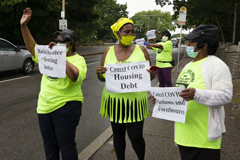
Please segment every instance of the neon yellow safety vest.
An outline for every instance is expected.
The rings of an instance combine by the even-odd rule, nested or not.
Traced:
[[[87,70],[87,68],[86,63],[84,58],[76,53],[74,55],[66,58],[68,61],[79,69],[79,74],[78,78],[76,82],[72,82],[66,75],[66,78],[55,78],[44,75],[42,75],[41,86],[40,92],[39,95],[37,109],[37,113],[41,114],[45,114],[50,113],[60,108],[66,104],[66,102],[73,101],[80,101],[83,103],[84,99],[81,88],[81,85],[86,76]],[[37,53],[35,48],[35,57],[32,57],[33,60],[38,63],[38,58]]]
[[[120,93],[115,93],[107,92],[106,90],[106,86],[105,84],[102,95],[102,99],[100,113],[105,119],[109,116],[111,122],[120,123],[128,123],[137,122],[141,121],[149,115],[148,106],[147,92],[142,92]],[[147,61],[142,50],[139,46],[140,45],[135,45],[135,48],[133,52],[130,57],[126,60],[122,62],[118,61],[115,55],[114,46],[110,47],[110,48],[106,56],[104,66],[107,64],[127,63],[143,61]]]
[[[163,47],[162,51],[160,48],[156,48],[152,47],[153,50],[156,51],[156,66],[160,67],[158,68],[164,68],[171,67],[173,66],[169,63],[172,61],[172,42],[169,40],[165,42],[160,42],[156,44],[161,44]]]
[[[188,101],[187,111],[185,124],[177,122],[175,122],[175,142],[179,145],[190,147],[204,148],[215,149],[220,149],[221,145],[221,139],[220,139],[216,141],[210,141],[208,138],[208,106],[203,105],[193,100]],[[206,88],[203,79],[201,69],[201,64],[207,59],[205,58],[203,59],[195,62],[191,62],[180,74],[176,82],[176,86],[184,86],[187,88],[196,88],[205,90]]]

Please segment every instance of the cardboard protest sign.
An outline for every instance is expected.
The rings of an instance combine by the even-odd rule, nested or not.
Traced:
[[[150,77],[150,73],[146,70],[149,69],[149,61],[143,61],[141,62],[127,63],[111,64],[107,64],[105,67],[107,68],[106,75],[106,90],[109,92],[117,93],[136,92],[145,91],[149,91],[151,86]]]
[[[64,46],[53,46],[51,50],[47,45],[37,45],[36,47],[36,51],[38,56],[39,66],[40,73],[51,77],[61,78],[65,78],[66,76],[66,47]]]
[[[141,39],[137,39],[135,40],[136,44],[143,46],[145,46],[144,43],[145,39],[143,38],[139,38]]]
[[[155,39],[156,37],[155,30],[150,30],[148,31],[147,31],[146,35],[148,39]]]
[[[186,89],[183,87],[151,87],[150,93],[156,98],[156,102],[153,110],[152,117],[178,122],[185,123],[185,122],[187,107],[188,102],[186,101],[181,97],[179,95],[183,89]]]

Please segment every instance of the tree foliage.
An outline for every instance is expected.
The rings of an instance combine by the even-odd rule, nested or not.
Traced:
[[[28,0],[2,0],[0,3],[1,6],[10,5],[14,5],[18,3],[25,2]]]
[[[240,5],[239,0],[233,0],[229,1],[223,0],[200,0],[202,1],[196,0],[174,0],[172,1],[174,13],[173,17],[174,19],[178,18],[179,14],[179,11],[182,6],[185,6],[187,9],[187,22],[185,28],[193,28],[202,24],[206,24],[210,25],[210,24],[218,26],[222,36],[220,36],[221,40],[223,41],[232,42],[233,34],[236,35],[236,39],[235,43],[237,43],[240,39],[240,25],[236,25],[236,33],[233,33],[234,21],[234,17],[235,7],[238,2],[237,9],[237,24],[239,24],[240,18]],[[171,0],[155,0],[157,4],[163,6],[167,4]]]
[[[131,19],[134,21],[135,25],[136,34],[137,38],[141,38],[146,37],[146,32],[149,30],[153,30],[162,31],[160,32],[167,30],[173,30],[172,17],[170,14],[170,12],[162,12],[159,10],[155,10],[151,11],[142,11],[135,14]]]
[[[61,18],[62,5],[62,0],[2,0],[0,3],[0,17],[1,21],[0,26],[0,37],[8,40],[16,44],[21,45],[23,44],[23,42],[19,23],[24,9],[29,6],[33,12],[33,16],[28,25],[31,32],[33,36],[38,44],[47,44],[52,41],[56,38],[54,34],[55,31],[59,30],[59,20],[63,18]],[[74,0],[66,0],[65,9],[66,11],[65,15],[65,19],[67,19],[69,29],[73,29],[76,33],[79,39],[79,42],[88,42],[96,40],[104,40],[109,38],[109,35],[111,38],[111,33],[109,29],[110,25],[117,21],[121,17],[127,17],[127,11],[126,13],[127,6],[117,4],[116,0],[90,0],[86,1]]]
[[[104,5],[102,4],[97,5],[97,9],[98,7],[100,14],[99,12],[100,18],[98,22],[99,22],[96,38],[97,40],[101,39],[105,41],[109,41],[112,42],[115,38],[115,37],[110,28],[110,26],[116,22],[119,18],[124,17],[128,17],[128,12],[126,11],[127,7],[126,3],[125,5],[118,4],[117,5],[116,0],[106,0]]]

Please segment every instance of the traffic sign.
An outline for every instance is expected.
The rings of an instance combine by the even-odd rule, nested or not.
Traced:
[[[186,22],[187,8],[183,6],[183,7],[180,8],[179,15],[179,20],[178,24],[181,25],[185,25],[186,23]]]
[[[61,18],[63,18],[64,20],[65,16],[65,12],[63,11],[61,11]]]
[[[59,29],[62,30],[67,29],[67,20],[66,19],[64,20],[59,20]]]
[[[181,44],[182,30],[182,25],[185,25],[186,23],[187,8],[183,6],[180,8],[179,15],[179,20],[178,24],[181,25],[180,34],[180,39],[178,53],[178,57],[177,70],[178,74],[179,73],[178,70],[179,66],[180,52],[181,47],[180,49]]]

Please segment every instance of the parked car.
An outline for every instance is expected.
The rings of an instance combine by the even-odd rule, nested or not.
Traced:
[[[21,49],[15,45],[5,39],[1,38],[0,39],[0,72],[4,71],[15,70],[19,69],[20,70],[25,74],[29,74],[33,71],[35,64],[33,60],[32,61],[32,56],[29,51],[25,50],[26,49]]]
[[[171,40],[173,44],[173,47],[178,47],[178,41],[173,39]]]

